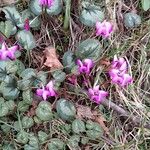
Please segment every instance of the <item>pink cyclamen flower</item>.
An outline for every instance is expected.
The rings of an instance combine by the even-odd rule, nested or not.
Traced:
[[[55,0],[39,0],[39,4],[42,6],[47,7],[51,7],[54,1]]]
[[[85,59],[82,61],[78,59],[77,61],[78,69],[80,73],[84,73],[89,74],[93,66],[93,61],[90,59]]]
[[[118,85],[122,87],[127,86],[127,85],[132,83],[133,81],[132,77],[128,74],[127,73],[127,63],[125,59],[123,58],[118,58],[115,56],[113,61],[112,62],[111,68],[109,72],[109,75],[111,79],[112,83],[118,84]]]
[[[96,34],[97,36],[101,36],[105,38],[108,38],[112,32],[113,30],[113,26],[109,21],[108,23],[105,19],[102,23],[100,22],[96,22]]]
[[[56,93],[54,89],[54,85],[53,81],[50,81],[46,86],[46,90],[47,88],[50,94],[50,96],[56,96]]]
[[[4,41],[2,44],[2,48],[0,50],[0,60],[7,60],[9,58],[11,59],[15,59],[15,53],[18,49],[19,51],[19,46],[17,45],[15,45],[9,48],[8,47]]]
[[[45,101],[50,95],[50,92],[44,87],[41,88],[43,89],[38,89],[37,88],[36,93],[38,96],[42,96]]]
[[[113,60],[112,63],[112,68],[115,68],[121,70],[119,71],[123,71],[126,72],[127,70],[127,63],[125,59],[121,57],[122,58],[117,58],[117,56],[115,55]]]
[[[99,86],[99,85],[92,88],[88,89],[88,93],[91,100],[98,104],[103,101],[106,97],[107,95],[108,97],[108,92],[101,90],[99,90]]]
[[[48,97],[50,97],[56,96],[56,91],[55,93],[53,81],[50,81],[44,88],[44,85],[41,89],[37,89],[36,92],[36,93],[38,96],[42,96],[45,101]]]

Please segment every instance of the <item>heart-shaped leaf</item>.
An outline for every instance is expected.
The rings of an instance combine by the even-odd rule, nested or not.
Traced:
[[[23,97],[23,101],[30,105],[31,104],[32,104],[33,99],[33,95],[32,91],[28,89],[29,90],[23,91],[22,96]]]
[[[80,132],[84,132],[85,130],[85,124],[82,120],[78,119],[75,119],[72,123],[72,128],[73,132],[79,134]]]
[[[48,136],[45,132],[41,131],[38,132],[38,137],[40,142],[43,142],[47,140]]]
[[[92,4],[89,2],[84,1],[83,3],[82,1],[82,4],[83,8],[81,13],[80,16],[80,21],[85,25],[91,27],[95,26],[96,22],[98,21],[102,22],[104,19],[104,14],[101,9],[101,8],[93,4]]]
[[[17,135],[17,142],[19,143],[26,144],[27,143],[29,139],[28,138],[28,133],[27,133],[24,131],[20,131]]]
[[[76,51],[75,52],[76,57],[82,60],[88,58],[93,60],[94,61],[95,61],[100,58],[101,52],[102,54],[102,49],[101,45],[98,40],[92,39],[88,39],[86,40],[81,42],[78,47]]]
[[[54,138],[50,140],[50,143],[48,143],[48,150],[63,150],[64,148],[64,142],[57,138]]]
[[[135,13],[131,12],[130,13],[126,13],[124,16],[124,24],[127,28],[131,28],[138,27],[141,23],[141,17]]]
[[[45,101],[41,101],[38,106],[36,110],[36,115],[40,120],[47,121],[51,120],[53,115],[52,112],[51,108],[51,104],[49,102]]]
[[[56,107],[57,113],[61,119],[70,121],[71,120],[75,117],[76,111],[76,109],[73,103],[65,99],[59,99],[56,104]]]
[[[53,72],[52,71],[52,75],[56,82],[63,82],[64,81],[66,77],[66,73],[61,70],[58,70]]]
[[[34,125],[34,122],[32,118],[30,117],[25,116],[25,117],[22,118],[22,124],[23,128],[29,129],[30,128]]]
[[[16,39],[23,48],[27,50],[31,50],[36,47],[36,43],[35,39],[33,35],[30,31],[23,30],[19,30],[21,31],[18,31],[15,37]]]
[[[64,66],[66,71],[68,72],[66,73],[71,73],[71,71],[75,66],[75,57],[73,53],[74,52],[68,51],[64,53],[63,58],[63,66]]]

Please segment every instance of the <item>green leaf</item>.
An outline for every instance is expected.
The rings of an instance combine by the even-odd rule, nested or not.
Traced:
[[[20,101],[18,104],[18,109],[20,112],[24,112],[28,110],[30,105],[28,104],[24,101]]]
[[[23,48],[27,50],[31,50],[36,47],[36,43],[35,39],[33,35],[30,31],[23,30],[19,30],[21,31],[18,31],[15,37],[16,39]]]
[[[131,12],[130,13],[126,13],[124,16],[124,23],[125,27],[130,28],[138,27],[141,23],[141,17],[135,13]]]
[[[29,145],[34,147],[35,149],[36,147],[36,150],[40,149],[39,148],[39,142],[37,137],[35,136],[33,136],[35,135],[31,133],[29,136]]]
[[[103,134],[103,131],[99,124],[90,120],[89,119],[86,123],[87,132],[86,130],[86,132],[87,136],[91,138],[92,139],[100,138]]]
[[[20,29],[24,29],[24,22],[27,20],[25,19],[29,19],[29,24],[31,28],[38,29],[40,26],[40,22],[39,17],[34,15],[29,9],[26,9],[21,12],[21,16],[19,21],[17,25]]]
[[[71,73],[72,68],[75,66],[75,57],[73,53],[74,52],[68,51],[64,53],[63,58],[63,66],[64,66],[67,73]]]
[[[14,146],[12,144],[8,143],[8,144],[3,145],[2,150],[15,150]]]
[[[43,143],[43,142],[47,140],[48,136],[45,132],[41,131],[39,131],[38,134],[39,141]]]
[[[47,121],[51,120],[53,115],[52,112],[51,108],[51,104],[49,102],[45,101],[41,101],[38,106],[36,110],[36,115],[40,120]]]
[[[14,123],[14,127],[16,131],[20,131],[21,129],[19,121],[15,121]]]
[[[27,133],[24,131],[20,131],[17,135],[17,139],[16,139],[18,143],[26,144],[27,143],[29,139],[28,138],[28,133]]]
[[[28,144],[25,144],[24,146],[24,150],[39,150],[37,148],[32,146]]]
[[[79,134],[80,132],[84,132],[85,130],[85,124],[82,120],[78,119],[75,119],[72,123],[72,128],[73,132]]]
[[[15,109],[15,105],[16,106],[14,101],[12,100],[7,101],[5,102],[9,110],[9,111],[13,111]]]
[[[17,59],[15,62],[15,64],[17,67],[17,74],[19,75],[25,70],[25,66],[24,65],[21,61]]]
[[[79,148],[80,136],[76,135],[73,135],[73,137],[72,135],[68,141],[69,146],[73,149],[78,149]]]
[[[10,5],[12,6],[8,6],[3,8],[3,12],[5,13],[5,16],[7,20],[11,20],[14,24],[18,24],[17,23],[19,20],[21,16],[20,15],[18,11],[14,5]]]
[[[35,79],[33,83],[34,88],[35,87],[39,87],[39,85],[42,85],[40,84],[45,85],[46,85],[47,81],[47,78],[48,74],[43,71],[40,71],[36,74]]]
[[[50,143],[48,143],[48,150],[63,150],[64,148],[64,142],[57,138],[54,138],[50,140]]]
[[[91,2],[87,2],[86,1],[82,2],[82,4],[83,8],[81,13],[80,16],[80,21],[85,25],[91,27],[95,26],[96,22],[98,21],[102,22],[104,19],[104,13],[102,12],[100,7],[90,3]]]
[[[9,113],[9,109],[5,102],[1,102],[0,105],[0,117],[4,117],[5,116]]]
[[[10,20],[8,20],[4,22],[0,22],[0,31],[8,38],[12,35],[16,33],[17,31],[17,29]]]
[[[38,0],[31,0],[29,4],[29,7],[33,13],[37,16],[41,14],[42,14],[42,8],[39,4]]]
[[[47,14],[52,15],[58,15],[60,12],[61,14],[62,8],[63,5],[61,0],[54,0],[54,1],[53,5],[49,8],[46,9],[47,13]]]
[[[58,70],[53,72],[52,71],[52,75],[56,82],[63,82],[64,81],[66,77],[66,73],[61,70]]]
[[[15,74],[17,70],[17,68],[16,64],[12,61],[8,61],[10,60],[6,61],[0,61],[0,81],[4,81],[8,74],[13,73]]]
[[[70,121],[75,117],[76,113],[76,109],[73,103],[67,100],[62,98],[63,99],[59,99],[56,104],[56,107],[57,113],[60,118],[64,120]]]
[[[25,117],[22,118],[22,124],[23,128],[29,129],[30,128],[34,125],[34,122],[32,118],[30,117],[25,116]]]
[[[81,139],[81,143],[84,145],[88,144],[89,140],[90,139],[86,137],[82,137]]]
[[[30,105],[31,104],[32,104],[33,99],[33,95],[32,91],[28,89],[29,90],[23,91],[22,95],[23,101]]]
[[[28,68],[24,70],[20,75],[20,77],[27,79],[32,78],[34,76],[36,76],[36,71],[32,68]]]
[[[3,81],[0,86],[1,92],[4,98],[8,100],[14,100],[18,97],[20,92],[17,88],[17,82],[15,78],[11,76],[8,76],[7,80],[6,78],[4,83]]]
[[[81,42],[77,48],[77,50],[75,52],[76,57],[82,60],[88,58],[93,60],[94,61],[95,61],[100,58],[101,52],[102,54],[102,49],[101,45],[98,40],[92,39],[88,39],[86,40]]]
[[[1,125],[1,128],[3,132],[7,134],[8,133],[10,132],[11,128],[9,126],[4,124],[5,125]]]
[[[141,0],[143,10],[146,11],[150,8],[150,0]]]

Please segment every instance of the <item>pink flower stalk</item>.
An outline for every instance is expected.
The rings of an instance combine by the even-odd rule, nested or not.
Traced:
[[[77,61],[78,69],[80,73],[84,73],[89,74],[91,70],[91,69],[93,66],[93,61],[90,59],[85,59],[82,61],[78,59]]]
[[[112,83],[118,84],[118,85],[122,87],[127,86],[127,85],[132,83],[133,81],[132,77],[128,74],[127,73],[127,63],[125,59],[124,58],[120,58],[118,59],[115,55],[114,57],[114,61],[113,59],[112,64],[111,68],[112,67],[109,72],[110,77],[112,81]]]
[[[109,21],[108,23],[105,19],[102,23],[100,22],[96,22],[96,34],[97,36],[101,36],[105,38],[108,38],[112,32],[113,30],[113,26]]]
[[[9,58],[11,59],[15,59],[15,53],[18,49],[19,51],[19,46],[17,45],[15,45],[9,48],[8,47],[4,41],[2,44],[2,48],[0,50],[0,60],[7,60]]]
[[[24,26],[24,30],[29,31],[30,29],[29,20],[28,17],[25,21]]]
[[[48,97],[51,97],[56,96],[56,91],[55,93],[53,81],[50,81],[44,88],[44,86],[40,89],[38,89],[37,88],[36,93],[38,96],[42,96],[44,100],[47,100]]]
[[[88,89],[88,93],[91,100],[98,104],[103,101],[106,97],[107,95],[108,97],[108,92],[101,90],[99,90],[99,86],[99,85],[92,88]]]
[[[54,0],[39,0],[39,4],[42,6],[47,7],[51,7],[53,4]]]
[[[70,83],[76,85],[77,83],[77,76],[76,75],[72,75],[72,76],[68,78],[68,81],[70,81]]]

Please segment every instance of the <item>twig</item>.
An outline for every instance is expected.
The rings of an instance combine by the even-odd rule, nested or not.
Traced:
[[[106,100],[105,99],[102,103],[103,105],[107,107],[112,109],[120,114],[120,115],[130,119],[131,121],[132,119],[132,122],[136,125],[134,126],[140,127],[141,125],[142,119],[137,116],[132,115],[127,111],[120,107],[114,103],[110,101]],[[150,123],[149,123],[145,125],[144,128],[150,129]]]

